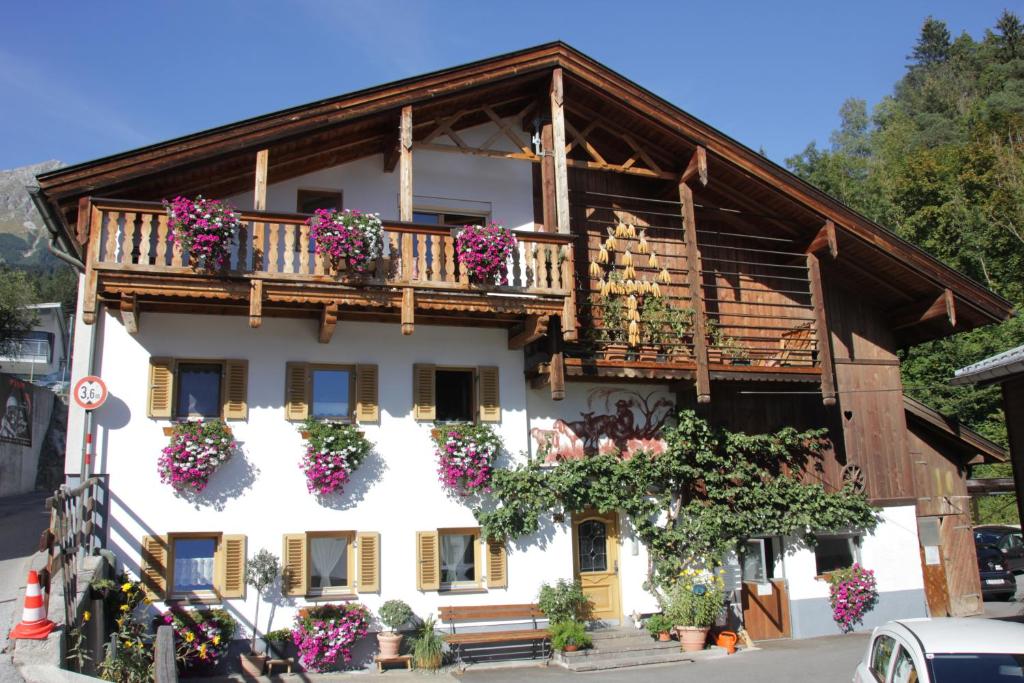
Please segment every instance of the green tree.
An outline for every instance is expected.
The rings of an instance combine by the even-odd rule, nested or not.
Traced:
[[[0,355],[13,355],[17,350],[17,341],[26,335],[37,322],[37,315],[28,306],[36,301],[36,293],[27,276],[22,272],[2,268],[0,272]]]

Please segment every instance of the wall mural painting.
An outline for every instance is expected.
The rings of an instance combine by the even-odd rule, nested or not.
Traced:
[[[661,436],[662,429],[673,414],[674,402],[670,394],[655,391],[647,394],[619,389],[592,389],[587,396],[587,411],[580,414],[581,419],[572,421],[556,420],[551,429],[534,428],[530,434],[536,442],[538,452],[544,454],[544,463],[554,463],[561,460],[578,459],[598,453],[619,452],[628,459],[641,449],[658,453],[665,451],[665,443]]]
[[[32,436],[32,399],[24,381],[8,376],[0,376],[0,405],[3,411],[0,420],[0,441],[4,441],[25,446],[31,446]]]

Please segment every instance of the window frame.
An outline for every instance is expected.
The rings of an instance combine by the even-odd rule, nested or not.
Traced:
[[[306,569],[306,598],[313,600],[321,600],[336,599],[342,597],[353,597],[357,594],[356,579],[356,564],[355,557],[357,532],[349,530],[329,530],[325,531],[304,531],[305,537]],[[312,553],[312,540],[318,538],[345,538],[347,543],[346,562],[347,585],[338,587],[318,588],[312,588],[312,574],[313,570]]]
[[[356,406],[355,398],[357,369],[355,364],[340,364],[308,363],[306,367],[307,379],[306,397],[308,417],[335,422],[354,423]],[[348,381],[348,416],[316,416],[314,409],[314,374],[315,370],[336,371],[347,371],[349,376]]]
[[[343,188],[309,187],[300,187],[296,189],[295,201],[296,213],[304,215],[311,215],[315,212],[304,212],[303,210],[301,197],[303,193],[322,195],[329,194],[338,196],[338,203],[337,210],[344,210],[344,192]]]
[[[479,378],[478,366],[459,366],[437,365],[434,368],[434,404],[436,413],[438,402],[437,397],[439,393],[438,388],[438,372],[463,372],[470,375],[470,415],[469,419],[441,420],[435,415],[435,422],[442,424],[467,423],[480,424],[479,387],[478,388]]]
[[[893,635],[882,633],[872,642],[868,664],[868,670],[879,683],[884,683],[890,679],[888,675],[892,668],[893,663],[900,644]],[[880,672],[875,669],[876,652],[884,638],[892,643],[885,665],[885,671]]]
[[[201,532],[180,532],[167,534],[166,588],[167,602],[175,602],[218,603],[222,602],[219,587],[223,579],[220,575],[220,557],[223,550],[223,532]],[[215,543],[213,557],[214,567],[212,581],[214,588],[210,590],[179,592],[175,590],[174,568],[176,560],[176,541],[181,540],[196,540],[199,539],[213,539]]]
[[[225,419],[225,398],[226,364],[225,359],[188,358],[182,359],[174,358],[173,387],[172,421],[185,421],[197,419]],[[214,415],[204,415],[193,413],[182,415],[178,413],[179,402],[182,388],[181,369],[183,365],[218,365],[220,379],[218,387],[218,413]]]
[[[826,538],[831,539],[845,539],[850,547],[851,555],[851,564],[846,567],[839,567],[819,572],[817,551],[819,546],[817,544],[814,548],[816,578],[825,578],[832,572],[849,567],[861,561],[861,552],[863,536],[861,532],[839,532],[841,533],[823,534],[819,534],[817,538],[819,541]]]
[[[764,584],[769,582],[771,579],[768,562],[771,558],[768,557],[768,539],[760,537],[749,538],[745,541],[741,550],[740,572],[741,580]],[[756,543],[760,549],[761,566],[763,573],[763,577],[759,578],[749,578],[744,575],[745,565],[744,559],[748,554],[750,545]]]
[[[438,216],[438,226],[459,226],[466,225],[466,223],[450,223],[447,219],[448,216],[458,216],[480,218],[485,226],[491,222],[491,211],[487,211],[458,209],[441,205],[418,205],[414,204],[413,211],[413,222],[420,222],[415,220],[415,214],[430,214]]]
[[[915,680],[920,680],[920,670],[916,659],[911,649],[904,643],[896,639],[896,649],[891,658],[890,671],[889,670],[888,680],[896,683],[896,668],[902,655],[905,655],[906,659],[910,662],[913,671],[917,674]]]
[[[437,533],[439,585],[438,593],[481,590],[484,586],[484,580],[482,542],[481,527],[455,527],[453,528],[437,528]],[[442,580],[444,569],[443,543],[442,538],[447,535],[451,536],[466,535],[473,535],[472,543],[474,552],[474,581],[466,581],[446,582]]]

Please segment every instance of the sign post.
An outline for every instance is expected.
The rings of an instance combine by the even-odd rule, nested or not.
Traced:
[[[81,484],[85,483],[91,475],[91,468],[94,451],[92,423],[93,411],[104,404],[108,396],[106,385],[99,376],[90,375],[81,378],[76,383],[72,393],[75,403],[85,411],[85,434],[81,470]],[[91,535],[87,542],[88,547],[81,549],[87,554],[91,552],[92,539]],[[83,505],[89,505],[89,492],[87,488],[83,500]]]

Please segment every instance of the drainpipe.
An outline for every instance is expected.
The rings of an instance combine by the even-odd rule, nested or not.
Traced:
[[[73,249],[68,248],[66,233],[63,229],[63,220],[55,214],[50,204],[46,199],[38,186],[26,186],[26,190],[29,194],[33,203],[43,219],[44,224],[50,236],[49,242],[47,244],[48,251],[61,260],[75,268],[80,273],[85,271],[84,263],[72,254]]]

